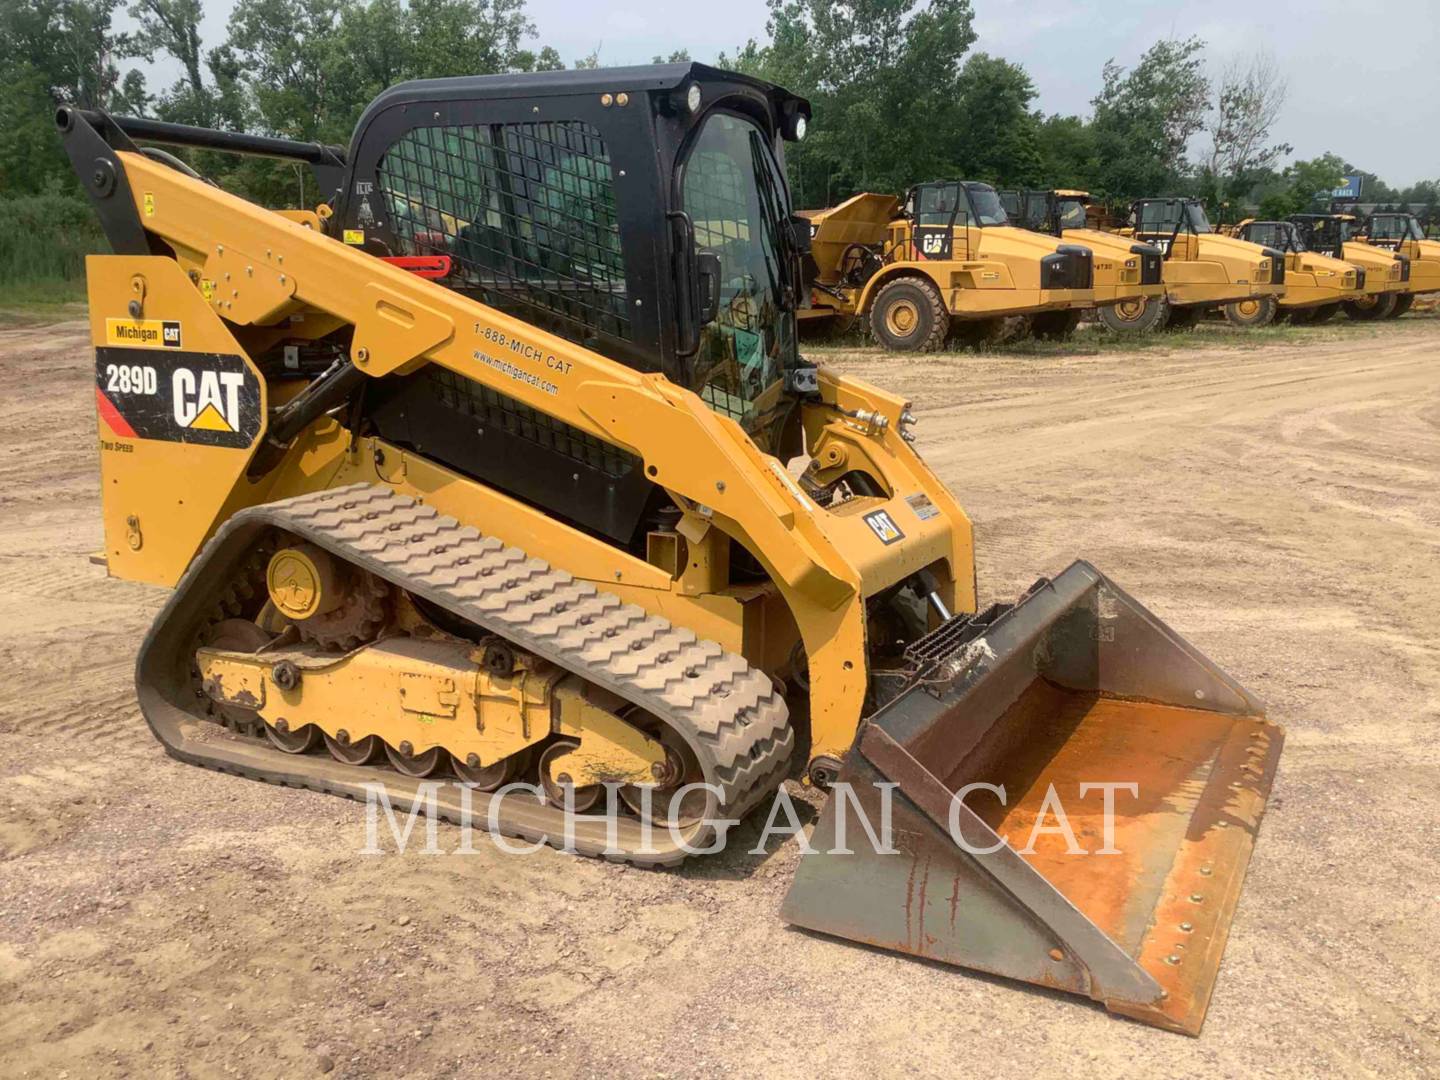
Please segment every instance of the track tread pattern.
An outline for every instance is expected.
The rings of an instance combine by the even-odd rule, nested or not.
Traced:
[[[766,674],[719,646],[594,586],[410,498],[378,486],[358,484],[282,500],[236,513],[211,543],[219,543],[230,529],[253,526],[258,520],[326,548],[377,575],[618,694],[675,727],[691,743],[709,781],[723,792],[715,816],[738,819],[778,786],[787,774],[795,740],[784,699]]]

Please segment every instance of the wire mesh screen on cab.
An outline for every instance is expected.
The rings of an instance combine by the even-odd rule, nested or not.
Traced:
[[[581,121],[416,127],[389,147],[378,167],[377,180],[392,219],[398,254],[451,255],[455,267],[447,285],[576,342],[587,343],[598,334],[629,341],[632,333],[610,160],[606,146],[594,127]]]

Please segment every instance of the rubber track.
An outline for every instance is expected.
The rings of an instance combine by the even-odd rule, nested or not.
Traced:
[[[182,696],[158,693],[154,652],[165,649],[165,623],[200,605],[185,594],[216,589],[215,578],[234,562],[236,545],[266,527],[283,529],[627,699],[673,726],[694,750],[707,780],[723,792],[713,816],[738,820],[776,787],[786,775],[794,742],[786,705],[769,678],[737,655],[595,587],[409,498],[376,485],[357,484],[240,511],[215,535],[187,573],[147,639],[137,669],[142,705],[157,735],[178,758],[244,775],[358,797],[356,790],[337,790],[334,765],[377,778],[371,769],[341,765],[326,757],[287,755],[267,747],[275,772],[206,759],[204,743],[179,749],[156,722],[157,698]],[[669,839],[661,828],[652,843],[661,850],[627,857],[630,862],[675,863],[684,851],[664,848]],[[501,828],[511,835],[534,836],[533,827]],[[308,784],[304,767],[313,760],[320,775]],[[385,772],[382,779],[404,789],[401,775]],[[599,854],[581,841],[576,846],[586,854]],[[177,671],[182,658],[171,657],[169,667]]]

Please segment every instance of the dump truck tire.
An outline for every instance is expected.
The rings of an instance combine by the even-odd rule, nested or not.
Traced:
[[[1081,311],[1077,309],[1043,312],[1031,317],[1031,332],[1035,338],[1046,340],[1065,340],[1077,329],[1081,319]]]
[[[1388,318],[1397,318],[1403,315],[1410,310],[1414,302],[1415,296],[1414,292],[1396,296],[1394,305],[1390,312],[1384,317]]]
[[[1204,309],[1198,305],[1182,307],[1170,307],[1167,312],[1164,327],[1167,331],[1178,332],[1193,330],[1196,326]]]
[[[963,348],[979,349],[998,344],[1004,339],[1009,328],[1007,319],[1001,317],[973,320],[956,320],[952,322],[951,337],[956,345]]]
[[[873,335],[880,344],[897,351],[918,352],[936,351],[942,346],[950,328],[950,315],[937,289],[927,280],[912,278],[902,278],[890,282],[881,287],[871,307],[870,322]]]
[[[1161,296],[1152,298],[1127,301],[1099,308],[1099,321],[1108,329],[1119,332],[1141,332],[1154,330],[1163,325],[1169,308],[1168,297]]]
[[[1346,314],[1350,319],[1360,321],[1372,321],[1388,317],[1396,305],[1398,299],[1394,293],[1384,293],[1377,296],[1369,297],[1359,300],[1345,301],[1343,305]]]
[[[1230,325],[1241,328],[1250,328],[1266,326],[1274,321],[1278,306],[1277,298],[1267,296],[1236,301],[1224,305],[1223,311],[1225,319]]]
[[[1340,302],[1331,302],[1309,310],[1308,325],[1318,325],[1330,321],[1339,311],[1341,306]]]

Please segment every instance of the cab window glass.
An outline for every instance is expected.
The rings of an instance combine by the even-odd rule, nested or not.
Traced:
[[[377,169],[378,189],[390,218],[397,255],[450,255],[455,265],[447,285],[575,341],[590,343],[598,334],[629,341],[633,334],[609,151],[596,128],[582,121],[543,122],[413,128],[388,148]]]
[[[948,225],[953,220],[958,225],[964,224],[967,216],[964,201],[958,185],[935,185],[922,188],[919,195],[918,225]]]
[[[737,420],[762,443],[787,404],[782,393],[784,374],[798,359],[793,311],[795,287],[789,231],[791,211],[779,165],[759,128],[747,119],[720,111],[709,115],[682,168],[681,185],[684,208],[692,222],[697,250],[719,258],[719,304],[715,317],[702,327],[693,388],[713,410]]]
[[[1182,204],[1171,201],[1154,201],[1141,204],[1138,226],[1143,231],[1172,231],[1180,224]]]

